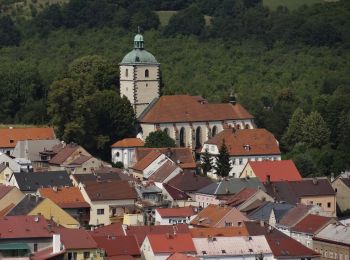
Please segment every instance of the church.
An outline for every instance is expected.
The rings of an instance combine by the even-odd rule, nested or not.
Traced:
[[[125,56],[120,64],[120,94],[127,97],[133,107],[142,130],[142,136],[144,140],[151,132],[159,130],[166,132],[172,138],[176,141],[177,146],[182,147],[189,147],[194,150],[199,149],[208,140],[223,130],[230,127],[238,129],[251,129],[255,128],[254,117],[231,96],[229,103],[210,104],[205,99],[200,96],[180,95],[170,95],[160,96],[160,64],[153,55],[144,49],[144,39],[141,34],[137,34],[134,38],[134,49]]]

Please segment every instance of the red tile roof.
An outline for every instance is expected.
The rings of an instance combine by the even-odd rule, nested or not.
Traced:
[[[295,225],[292,228],[293,231],[306,233],[314,235],[316,232],[322,228],[330,223],[333,219],[334,218],[310,214],[309,214]]]
[[[161,154],[160,152],[156,150],[153,150],[140,160],[132,167],[134,170],[141,171],[145,170],[146,168],[160,156],[161,156]]]
[[[147,234],[164,234],[169,233],[173,234],[175,231],[177,234],[182,233],[189,233],[189,230],[188,225],[184,224],[180,224],[176,225],[166,225],[146,226],[128,226],[125,231],[127,235],[131,236],[135,236],[140,246],[143,242]]]
[[[89,181],[85,182],[85,189],[91,201],[114,200],[137,200],[137,195],[135,190],[128,181],[120,180],[110,180],[108,181]]]
[[[121,223],[115,223],[108,225],[99,227],[89,232],[93,237],[100,236],[123,236],[125,235],[123,227]]]
[[[178,189],[185,192],[193,192],[201,189],[214,182],[209,177],[205,177],[194,173],[192,172],[184,171],[173,178],[169,181],[168,182],[169,185]]]
[[[172,198],[174,200],[187,200],[191,197],[184,192],[180,190],[165,183],[163,183],[163,187]]]
[[[265,235],[267,241],[270,247],[275,258],[280,259],[300,258],[305,257],[318,258],[319,254],[308,248],[297,241],[277,230],[267,225],[266,224],[262,226],[260,222],[253,221],[243,222],[248,231],[249,235],[254,236],[261,235]]]
[[[179,252],[180,253],[195,253],[196,255],[196,250],[191,236],[189,233],[185,234],[180,233],[178,234],[171,234],[167,233],[169,234],[148,234],[147,237],[150,243],[150,245],[154,254],[171,253]]]
[[[295,165],[292,160],[283,160],[279,161],[252,161],[248,162],[256,176],[260,178],[262,182],[266,182],[268,176],[270,176],[270,181],[280,181],[284,180],[289,181],[297,181],[302,179],[302,178]]]
[[[97,244],[87,230],[79,229],[72,229],[61,227],[54,227],[53,230],[56,233],[60,234],[61,238],[61,240],[66,250],[67,249],[96,249],[98,248]]]
[[[247,229],[243,226],[239,226],[241,227],[230,227],[210,228],[207,227],[203,228],[191,228],[190,231],[193,238],[197,238],[218,237],[224,237],[243,236],[247,236],[249,235]]]
[[[53,188],[43,188],[39,189],[39,192],[42,197],[51,199],[51,200],[59,206],[64,209],[67,208],[90,208],[90,205],[86,202],[81,193],[80,189],[77,187],[60,187],[55,189]]]
[[[194,169],[196,168],[196,164],[194,159],[193,154],[190,148],[178,147],[176,148],[136,148],[135,153],[137,161],[141,160],[151,152],[153,151],[157,151],[163,154],[164,154],[174,162],[178,164],[182,169]]]
[[[38,140],[55,139],[55,136],[53,128],[44,127],[42,128],[6,128],[0,129],[0,147],[5,148],[14,148],[16,145],[18,141],[31,140]]]
[[[80,155],[80,156],[76,158],[76,159],[69,163],[69,165],[81,165],[86,162],[92,158],[94,157],[90,156]]]
[[[258,192],[258,189],[256,189],[247,187],[245,188],[244,188],[240,191],[229,198],[225,204],[228,205],[235,207],[239,206],[241,204]]]
[[[314,206],[310,205],[298,204],[297,206],[291,209],[284,215],[280,221],[280,225],[283,225],[287,227],[291,227],[294,226],[294,225],[305,217],[306,217],[308,213],[311,209]]]
[[[144,142],[141,139],[137,138],[127,138],[120,140],[113,144],[112,145],[111,147],[123,148],[132,147],[142,147],[144,146]]]
[[[133,236],[98,236],[93,238],[96,242],[98,246],[98,248],[101,248],[105,250],[108,257],[111,256],[130,255],[135,257],[140,256],[140,245],[138,245],[136,238]]]
[[[277,155],[281,154],[278,143],[273,134],[265,129],[239,129],[229,128],[225,129],[206,142],[206,144],[212,144],[216,145],[219,150],[224,140],[227,147],[228,153],[232,156],[239,156],[243,155],[247,156],[264,155]]]
[[[0,211],[0,217],[3,217],[7,215],[16,205],[12,203],[9,204],[9,205],[4,208]]]
[[[7,186],[7,185],[0,184],[0,199],[1,199],[7,195],[11,190],[15,188],[16,187],[11,186]]]
[[[55,256],[63,255],[65,252],[65,250],[64,249],[56,253],[53,253],[53,249],[54,248],[50,247],[36,252],[29,258],[32,260],[39,260],[54,259]]]
[[[157,169],[148,179],[149,180],[155,182],[159,182],[161,183],[165,181],[178,167],[175,163],[170,160],[167,160],[164,164]],[[181,169],[177,170],[180,171],[180,170]]]
[[[54,157],[53,156],[49,162],[50,164],[54,164],[59,165],[65,162],[80,146],[76,144],[70,143],[72,144],[66,144],[64,145],[60,144],[54,147],[55,151],[57,148],[57,153]]]
[[[53,236],[48,230],[48,224],[43,216],[8,216],[0,218],[0,239],[9,239],[30,238],[48,238]]]
[[[210,204],[205,208],[201,211],[198,214],[191,222],[191,225],[203,227],[217,227],[217,226],[224,217],[230,214],[230,217],[227,218],[228,221],[233,222],[235,221],[240,222],[246,221],[249,219],[248,218],[235,208],[229,207],[223,207],[216,205]]]
[[[195,97],[187,95],[175,95],[171,96],[162,96],[140,119],[140,123],[158,123],[181,122],[191,122],[200,121],[204,122],[209,121],[219,121],[233,119],[250,119],[255,117],[250,114],[239,104],[232,105],[228,103],[218,104],[209,104],[203,99],[199,100]]]
[[[159,214],[162,218],[177,217],[190,217],[197,214],[194,209],[194,208],[190,206],[188,207],[170,208],[157,208],[155,209]]]

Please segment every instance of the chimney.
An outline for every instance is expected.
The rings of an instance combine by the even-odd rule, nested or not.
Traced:
[[[272,176],[268,175],[266,177],[266,183],[268,186],[271,182],[271,177]]]
[[[234,94],[233,93],[232,91],[229,97],[229,103],[233,105],[236,105],[236,98]]]
[[[53,254],[57,253],[61,251],[61,247],[60,234],[53,234],[53,240],[52,244],[53,250]]]

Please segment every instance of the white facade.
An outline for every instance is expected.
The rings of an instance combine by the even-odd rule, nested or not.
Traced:
[[[189,147],[193,149],[203,145],[207,141],[216,134],[220,132],[224,129],[224,121],[204,121],[202,122],[186,122],[170,123],[148,124],[142,123],[141,125],[143,133],[143,138],[147,138],[150,133],[155,131],[160,130],[167,132],[170,137],[175,140],[177,146],[184,147]],[[254,128],[254,124],[253,119],[247,119],[245,120],[226,120],[225,123],[229,126],[235,126],[239,128],[247,128],[251,129]]]
[[[0,164],[3,163],[7,166],[14,172],[21,172],[21,165],[14,159],[10,158],[7,154],[3,153],[0,153]]]
[[[190,216],[186,217],[180,216],[166,217],[162,217],[156,209],[155,212],[155,225],[168,225],[185,224],[189,224],[197,215]]]
[[[253,156],[249,155],[245,156],[231,156],[230,159],[231,166],[232,168],[229,175],[234,177],[238,179],[244,169],[245,165],[250,161],[259,161],[270,160],[274,161],[277,160],[281,160],[281,155],[272,154],[270,155],[257,155]],[[219,149],[216,145],[212,144],[204,144],[202,149],[201,152],[204,153],[208,148],[208,153],[212,156],[213,160],[213,164],[215,165],[216,161],[216,157],[219,153]],[[208,175],[215,178],[216,176],[215,172],[213,171]]]
[[[131,147],[123,147],[117,148],[113,147],[111,150],[111,159],[113,163],[122,162],[123,164],[126,169],[132,166],[133,164],[133,159],[135,156],[135,149],[137,148]]]

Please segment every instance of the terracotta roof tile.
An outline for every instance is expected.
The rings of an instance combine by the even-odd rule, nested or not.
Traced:
[[[9,205],[4,208],[0,211],[0,217],[3,217],[7,215],[16,205],[12,203],[9,204]]]
[[[137,242],[136,238],[133,236],[98,236],[93,238],[96,242],[99,248],[101,248],[105,250],[108,257],[111,256],[129,255],[134,256],[136,257],[141,255],[140,251],[140,247]]]
[[[74,143],[69,143],[71,144],[67,144],[63,145],[61,144],[57,146],[56,155],[52,157],[50,161],[49,162],[50,164],[54,164],[59,165],[65,162],[76,150],[80,148],[80,146]]]
[[[173,178],[169,181],[168,182],[169,185],[178,189],[185,192],[193,192],[201,189],[214,182],[208,177],[198,175],[192,172],[184,171]]]
[[[246,187],[247,188],[243,188],[242,190],[230,197],[225,204],[228,205],[235,207],[236,207],[244,202],[258,192],[258,189]]]
[[[8,239],[17,238],[15,239],[24,238],[49,238],[53,236],[48,230],[48,224],[43,216],[25,216],[8,216],[0,218],[0,229],[1,239]]]
[[[132,168],[135,170],[139,171],[143,171],[145,169],[154,161],[160,156],[161,156],[161,154],[160,152],[156,150],[153,150],[149,153],[135,164]]]
[[[170,208],[157,208],[155,209],[159,214],[162,218],[177,217],[189,217],[193,216],[197,214],[194,209],[194,208],[190,206],[188,207]]]
[[[78,187],[61,187],[57,188],[43,188],[39,189],[39,192],[42,197],[51,199],[51,200],[59,206],[64,209],[67,208],[90,208],[90,206],[84,199]]]
[[[258,221],[251,221],[247,222],[243,222],[248,231],[249,235],[253,236],[260,235],[265,235],[267,241],[270,247],[275,258],[285,258],[285,259],[306,257],[317,258],[319,257],[319,254],[308,248],[297,241],[286,235],[276,229],[272,228],[265,224],[263,225]]]
[[[144,142],[141,139],[137,138],[126,138],[121,140],[120,140],[114,143],[111,147],[123,148],[124,147],[142,147],[144,146]]]
[[[67,165],[81,165],[86,162],[90,159],[94,157],[90,156],[81,155],[74,160]]]
[[[137,240],[139,245],[141,245],[148,234],[164,234],[168,233],[173,234],[175,231],[177,234],[182,233],[188,233],[189,235],[189,230],[188,225],[184,224],[179,224],[177,225],[166,225],[146,226],[128,226],[125,231],[127,235],[131,236],[135,236]]]
[[[178,167],[175,163],[170,160],[166,159],[168,160],[152,174],[152,175],[147,179],[155,182],[159,182],[161,183],[165,181]]]
[[[196,254],[196,250],[191,236],[189,233],[182,234],[184,233],[168,234],[148,234],[147,237],[149,240],[152,250],[154,254],[165,253],[173,253],[177,252],[182,253],[192,253]]]
[[[118,180],[113,181],[91,181],[85,182],[85,189],[91,201],[112,200],[126,200],[128,199],[133,200],[137,200],[137,195],[135,189],[130,185],[128,181]]]
[[[16,187],[11,186],[7,186],[2,184],[0,184],[0,199],[1,199],[8,194],[11,190],[15,188]]]
[[[202,238],[213,237],[217,237],[224,236],[222,237],[242,236],[247,236],[249,235],[247,229],[243,226],[239,227],[231,227],[207,228],[209,227],[201,228],[191,228],[190,231],[193,238]]]
[[[248,155],[252,156],[257,155],[277,155],[281,154],[278,143],[273,134],[265,129],[246,129],[236,130],[233,128],[228,128],[230,129],[225,129],[206,142],[206,144],[212,144],[216,145],[219,150],[224,140],[229,153],[231,156]]]
[[[330,217],[321,216],[317,215],[309,214],[304,218],[296,224],[293,226],[292,230],[297,232],[301,232],[314,235],[316,232],[328,224],[334,219]]]
[[[81,229],[74,229],[59,227],[55,227],[54,226],[53,231],[61,235],[61,240],[65,248],[69,250],[70,249],[96,249],[98,248],[97,244],[88,232],[88,231]]]
[[[250,119],[254,117],[246,111],[240,104],[233,105],[228,103],[218,104],[208,104],[204,99],[200,100],[196,97],[186,95],[175,95],[171,96],[163,96],[139,119],[141,123],[165,123],[174,122],[215,121],[234,119]]]
[[[0,129],[0,147],[7,148],[14,148],[16,145],[18,141],[29,140],[36,140],[55,139],[55,136],[53,128],[44,127],[42,128],[6,128]]]
[[[165,183],[163,183],[163,187],[168,193],[172,198],[174,200],[187,200],[191,197],[184,192],[172,186]]]
[[[242,222],[247,220],[249,219],[245,216],[235,208],[229,207],[223,207],[216,205],[210,204],[205,208],[201,211],[198,214],[191,222],[190,224],[194,226],[203,227],[217,227],[217,226],[222,219],[229,214],[231,215],[230,218],[231,222],[233,220]]]
[[[260,178],[262,182],[266,182],[268,176],[270,176],[270,181],[280,181],[284,180],[289,181],[297,181],[302,179],[302,178],[293,161],[291,160],[282,160],[280,161],[252,161],[248,162],[254,172],[256,176]]]
[[[312,205],[308,205],[298,204],[298,205],[290,210],[284,215],[280,221],[280,225],[287,226],[285,227],[290,227],[294,226],[294,225],[305,217],[306,217],[312,207]]]
[[[174,162],[178,164],[182,169],[192,169],[196,168],[196,164],[191,150],[190,148],[176,147],[178,148],[136,148],[135,153],[137,161],[141,160],[151,152],[153,151],[157,151],[163,154],[164,154]]]
[[[89,232],[93,237],[100,236],[121,236],[125,235],[123,227],[121,223],[115,223],[108,225],[99,227]]]

